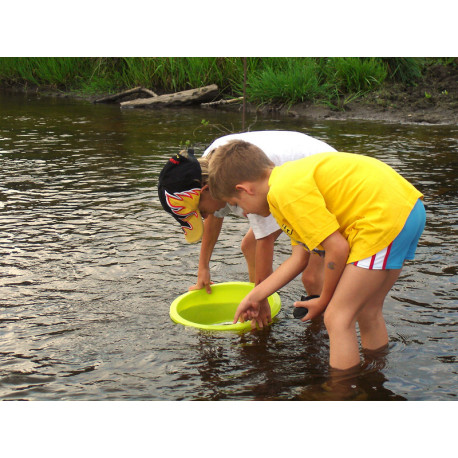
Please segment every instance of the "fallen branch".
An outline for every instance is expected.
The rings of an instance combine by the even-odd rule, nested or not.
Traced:
[[[243,101],[243,97],[237,97],[239,98],[229,99],[223,99],[216,101],[212,102],[204,103],[201,104],[202,107],[211,107],[219,105],[229,104],[238,102]]]
[[[140,94],[146,94],[152,97],[157,97],[157,94],[150,90],[142,87],[137,87],[115,94],[110,95],[96,100],[95,99],[94,103],[113,103],[126,98],[134,95],[138,96]]]
[[[217,85],[212,85],[203,87],[179,92],[171,94],[166,94],[151,98],[144,98],[120,103],[121,108],[147,108],[159,105],[160,106],[188,105],[211,101],[219,94]]]

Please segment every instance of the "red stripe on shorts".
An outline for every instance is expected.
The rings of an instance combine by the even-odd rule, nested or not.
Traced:
[[[373,267],[375,260],[375,255],[373,255],[371,259],[370,265],[369,268],[371,271],[373,268]]]
[[[386,266],[390,252],[392,245],[393,241],[387,248],[387,251],[384,260],[382,268],[384,271],[386,268]]]

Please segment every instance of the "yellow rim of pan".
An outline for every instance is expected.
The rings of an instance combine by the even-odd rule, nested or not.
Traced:
[[[232,320],[239,302],[252,290],[255,284],[244,282],[226,282],[212,285],[212,293],[209,294],[203,289],[186,293],[176,298],[172,303],[170,309],[170,317],[176,323],[201,329],[208,330],[224,331],[229,330],[238,331],[242,331],[251,329],[251,322],[240,323],[232,324]],[[205,323],[195,319],[191,320],[181,315],[186,315],[191,308],[195,314],[200,306],[202,313],[207,313],[209,310],[214,312],[218,306],[222,307],[224,302],[227,311],[227,304],[228,298],[232,303],[233,312],[229,317],[226,310],[226,321],[223,325],[220,320],[216,323]],[[268,297],[272,319],[278,314],[281,308],[281,300],[277,292]],[[205,318],[204,314],[201,318]]]

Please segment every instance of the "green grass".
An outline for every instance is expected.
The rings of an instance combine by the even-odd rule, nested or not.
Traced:
[[[399,81],[405,84],[412,85],[422,76],[422,70],[426,63],[426,59],[403,57],[396,57],[392,58],[383,58],[383,62],[386,64],[388,73],[391,79]]]
[[[19,58],[0,58],[0,81],[5,81],[11,84],[17,83],[22,84],[28,83],[39,86],[48,86],[56,88],[70,85],[77,86],[81,83],[83,79],[90,75],[92,64],[88,59],[72,58]]]
[[[326,96],[327,85],[321,81],[318,63],[313,58],[265,58],[262,69],[258,72],[253,72],[247,79],[247,89],[248,99],[253,102],[257,102],[262,104],[271,103],[285,103],[289,105],[308,100],[315,100]]]
[[[378,59],[374,58],[365,58],[350,57],[346,58],[330,58],[324,70],[328,79],[339,92],[344,94],[355,93],[361,93],[376,89],[383,83],[387,76],[387,72],[386,65]]]
[[[241,95],[243,90],[243,59],[238,57],[110,57],[89,58],[27,57],[10,58],[0,57],[0,85],[23,85],[89,94],[111,93],[137,86],[144,86],[158,93],[168,93],[216,83],[222,94],[228,97]],[[398,80],[406,84],[412,84],[420,77],[428,59],[408,58],[328,58],[248,57],[247,62],[247,99],[256,104],[291,104],[308,101],[339,105],[335,100],[350,100],[368,91],[376,90],[387,79]]]

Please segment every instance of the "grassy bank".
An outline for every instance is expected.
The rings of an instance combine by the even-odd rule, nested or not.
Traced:
[[[158,93],[168,93],[211,84],[217,84],[223,96],[231,97],[241,95],[243,90],[243,59],[234,57],[132,58],[31,58],[21,57],[17,58],[0,58],[0,86],[24,86],[76,92],[87,95],[115,92],[137,86],[144,86]],[[378,89],[385,81],[396,80],[411,86],[421,79],[425,68],[432,64],[455,65],[453,59],[441,58],[326,58],[247,58],[247,99],[254,104],[291,104],[308,101],[333,106],[341,105],[365,93]]]

